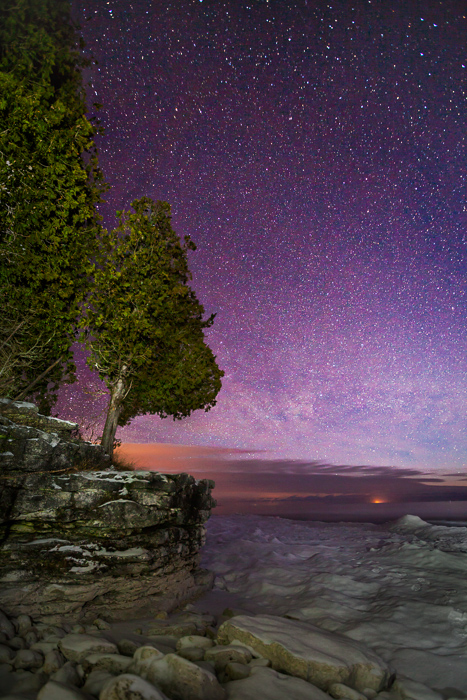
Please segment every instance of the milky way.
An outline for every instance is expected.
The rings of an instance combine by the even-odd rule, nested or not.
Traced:
[[[130,442],[167,442],[262,450],[265,457],[407,467],[453,471],[462,470],[467,460],[466,298],[465,117],[467,15],[464,2],[314,2],[303,0],[204,0],[109,0],[74,1],[74,12],[89,51],[99,62],[87,71],[89,101],[103,103],[98,115],[106,133],[98,139],[100,163],[111,188],[102,211],[107,226],[114,226],[113,211],[144,195],[172,203],[174,229],[181,235],[190,234],[199,248],[190,258],[194,287],[207,312],[218,314],[207,338],[226,374],[217,405],[210,413],[198,412],[181,423],[141,416],[119,434]]]

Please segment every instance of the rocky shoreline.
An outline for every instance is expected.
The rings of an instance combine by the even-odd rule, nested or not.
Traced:
[[[171,616],[162,614],[150,620],[110,624],[100,617],[88,625],[72,624],[53,625],[32,619],[26,614],[11,618],[0,612],[0,700],[180,700],[327,700],[334,698],[353,700],[386,700],[398,698],[422,699],[415,689],[398,686],[392,671],[377,654],[362,644],[308,624],[273,615],[243,615],[227,609],[218,619],[207,613],[198,612],[193,605]]]

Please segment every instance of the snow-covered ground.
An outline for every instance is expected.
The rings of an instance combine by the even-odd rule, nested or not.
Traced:
[[[202,564],[216,573],[215,589],[198,602],[198,606],[216,612],[229,605],[249,612],[282,615],[305,621],[363,642],[375,650],[401,674],[437,690],[445,698],[467,698],[467,527],[433,526],[414,516],[407,516],[392,524],[302,522],[270,517],[244,516],[213,516],[208,524],[208,536]]]

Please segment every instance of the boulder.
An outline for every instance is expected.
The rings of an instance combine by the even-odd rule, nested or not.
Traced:
[[[246,679],[227,682],[224,686],[228,694],[228,700],[330,700],[330,696],[315,686],[299,678],[280,673],[272,669],[263,667],[252,667],[250,676]]]
[[[361,643],[306,623],[270,615],[252,616],[237,616],[223,623],[219,629],[218,642],[224,645],[237,640],[250,646],[262,656],[270,660],[273,669],[301,678],[324,690],[334,683],[343,683],[359,691],[368,688],[380,691],[390,686],[393,679],[393,673],[386,663],[373,651]]]

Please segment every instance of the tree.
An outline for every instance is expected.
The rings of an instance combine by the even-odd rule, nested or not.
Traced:
[[[13,336],[16,361],[10,368],[13,372],[7,393],[11,398],[35,394],[43,412],[49,411],[61,381],[73,381],[74,369],[71,347],[76,338],[80,306],[88,289],[101,228],[96,206],[105,188],[97,163],[94,140],[98,127],[85,117],[86,107],[81,70],[87,62],[80,56],[76,30],[72,24],[68,0],[17,0],[0,6],[0,299],[8,321],[6,325],[0,321],[0,347],[8,347],[10,328],[16,329],[27,316],[27,333],[22,326]]]
[[[192,278],[188,267],[187,252],[196,248],[188,236],[182,243],[172,228],[169,204],[145,197],[132,203],[133,212],[118,212],[119,226],[104,242],[106,256],[101,267],[96,272],[93,286],[85,306],[83,325],[90,353],[89,366],[96,369],[109,388],[110,396],[102,444],[111,456],[117,425],[123,426],[136,416],[148,413],[180,420],[201,407],[206,411],[215,405],[223,374],[216,364],[215,357],[205,341],[203,330],[213,325],[214,315],[203,320],[204,310],[187,282]]]

